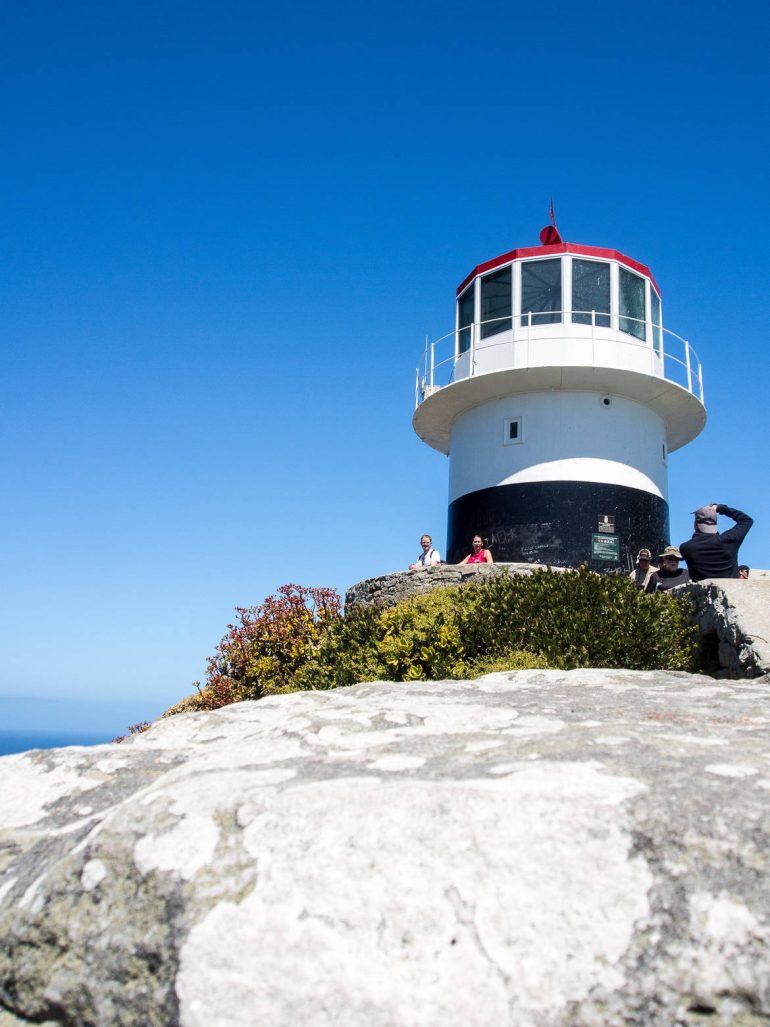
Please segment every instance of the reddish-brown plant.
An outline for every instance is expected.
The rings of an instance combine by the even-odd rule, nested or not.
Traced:
[[[322,635],[327,626],[340,615],[341,598],[334,589],[285,584],[258,606],[236,608],[238,622],[231,624],[207,664],[206,680],[202,686],[197,683],[201,709],[214,709],[245,699],[256,698],[292,687],[295,673],[308,662],[316,652]]]
[[[121,743],[129,736],[143,733],[148,730],[152,726],[151,722],[146,721],[142,721],[128,726],[128,735],[122,735],[116,736],[113,740],[114,743]]]

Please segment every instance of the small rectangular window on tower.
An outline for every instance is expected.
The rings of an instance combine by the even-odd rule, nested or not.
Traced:
[[[503,441],[505,445],[517,444],[522,442],[522,417],[506,418],[504,424],[504,436]]]

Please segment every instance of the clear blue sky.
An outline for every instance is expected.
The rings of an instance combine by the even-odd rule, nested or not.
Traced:
[[[2,15],[2,175],[4,260],[0,280],[3,385],[0,424],[2,563],[0,696],[65,698],[58,723],[98,716],[106,731],[157,712],[189,691],[237,605],[256,603],[285,581],[344,586],[408,564],[425,529],[444,547],[448,462],[418,441],[411,428],[413,376],[425,335],[440,336],[452,326],[454,287],[474,265],[518,245],[535,244],[553,196],[562,234],[571,241],[617,248],[651,266],[663,289],[666,326],[691,339],[703,361],[709,424],[701,437],[669,460],[672,540],[689,536],[692,508],[713,499],[744,509],[758,521],[741,551],[747,563],[770,567],[770,490],[767,471],[769,66],[761,51],[770,23],[765,6],[743,5],[733,13],[709,1],[697,4],[587,5],[334,4],[180,3],[6,5]],[[27,704],[0,704],[6,729],[17,725]]]

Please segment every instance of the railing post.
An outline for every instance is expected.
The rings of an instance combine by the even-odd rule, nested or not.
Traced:
[[[419,365],[416,369],[415,388],[415,410],[419,404]]]
[[[700,398],[701,404],[705,406],[705,401],[703,388],[702,371],[702,365],[699,361],[698,366],[698,374],[700,390]]]
[[[692,376],[690,352],[690,347],[689,342],[685,339],[685,355],[688,387],[688,391],[692,394],[693,390],[692,385]]]
[[[591,334],[592,352],[592,365],[596,367],[595,344],[596,311],[592,309],[591,316],[591,326],[592,330]]]
[[[431,392],[433,391],[434,383],[434,376],[435,354],[435,343],[432,342],[430,352],[430,384]]]
[[[473,377],[474,373],[475,355],[475,344],[477,324],[475,322],[471,324],[470,335],[469,364],[469,368],[468,377]]]
[[[527,343],[527,367],[529,367],[531,362],[531,337],[532,317],[532,313],[531,309],[528,313],[528,320]]]

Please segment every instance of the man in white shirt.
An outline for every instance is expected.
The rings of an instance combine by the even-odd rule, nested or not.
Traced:
[[[422,551],[416,562],[410,565],[409,570],[415,570],[422,569],[431,566],[440,564],[441,560],[439,552],[432,547],[432,539],[430,535],[424,534],[421,538],[420,543]]]
[[[632,570],[628,576],[641,590],[646,590],[652,575],[658,571],[658,567],[651,564],[651,550],[644,548],[638,552],[636,568]]]

